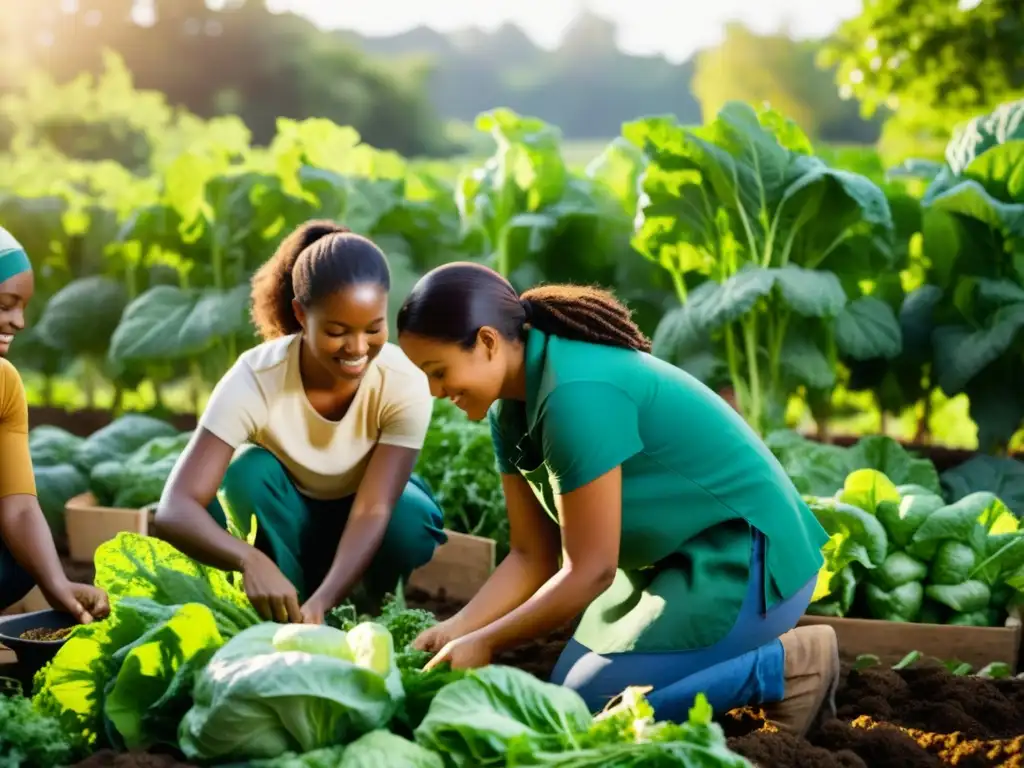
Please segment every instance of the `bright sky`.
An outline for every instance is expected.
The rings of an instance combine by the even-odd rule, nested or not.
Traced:
[[[786,24],[794,36],[819,36],[829,33],[841,20],[859,14],[862,0],[589,0],[590,9],[618,23],[620,48],[638,54],[663,54],[674,61],[682,61],[698,49],[718,42],[725,22],[735,19],[760,32],[771,32]],[[302,13],[324,28],[348,28],[367,35],[390,35],[422,24],[447,32],[473,26],[491,30],[508,21],[516,23],[540,45],[551,48],[558,44],[566,26],[584,5],[584,0],[269,0],[268,7],[275,11],[287,9]]]

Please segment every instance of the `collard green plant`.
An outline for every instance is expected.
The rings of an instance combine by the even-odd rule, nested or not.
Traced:
[[[1024,151],[1024,102],[1015,102],[969,124],[953,139],[947,152],[948,168],[935,179],[925,195],[924,246],[929,265],[927,290],[938,296],[932,312],[933,369],[936,383],[948,395],[966,393],[971,402],[971,415],[978,428],[979,447],[986,452],[1002,451],[1024,421],[1024,395],[1017,384],[1024,373]]]
[[[1014,514],[991,492],[975,492],[947,505],[942,497],[918,485],[897,485],[877,470],[863,469],[851,473],[834,497],[811,497],[807,501],[831,537],[823,551],[827,560],[809,613],[837,616],[859,616],[890,621],[997,626],[1005,621],[1010,607],[1020,601],[1019,591],[1024,575],[1024,535]]]
[[[795,125],[770,110],[759,114],[745,104],[729,103],[709,126],[685,129],[668,118],[650,118],[625,126],[625,136],[648,155],[636,242],[641,252],[670,272],[681,306],[664,317],[655,336],[655,352],[711,384],[732,383],[746,418],[761,432],[782,424],[788,398],[800,388],[828,392],[835,386],[837,363],[841,355],[857,360],[897,357],[903,347],[899,326],[892,308],[879,297],[863,293],[862,281],[894,269],[892,216],[884,193],[865,176],[832,169],[810,154],[810,143]]]

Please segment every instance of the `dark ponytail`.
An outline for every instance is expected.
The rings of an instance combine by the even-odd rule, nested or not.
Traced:
[[[496,271],[475,263],[458,262],[436,268],[419,280],[397,314],[397,326],[400,334],[406,332],[471,348],[481,327],[492,327],[508,340],[522,339],[527,324],[548,334],[570,339],[649,352],[652,345],[632,320],[630,311],[609,292],[595,287],[568,285],[541,286],[525,291],[520,298],[510,283]]]
[[[345,227],[328,220],[312,220],[301,225],[283,240],[272,257],[257,270],[252,280],[252,319],[261,337],[268,340],[299,332],[301,328],[291,304],[296,298],[302,306],[309,307],[325,296],[352,285],[371,283],[381,286],[385,291],[390,290],[390,273],[385,255],[375,244]]]

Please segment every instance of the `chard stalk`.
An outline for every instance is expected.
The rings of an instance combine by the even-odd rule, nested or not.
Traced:
[[[750,390],[750,419],[755,429],[762,435],[764,430],[762,410],[763,406],[757,350],[757,315],[752,313],[749,317],[741,320],[744,344],[747,361]]]

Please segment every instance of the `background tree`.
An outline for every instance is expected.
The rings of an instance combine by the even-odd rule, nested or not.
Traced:
[[[1024,2],[1016,0],[865,0],[862,14],[843,23],[820,57],[825,66],[837,66],[838,84],[861,103],[865,115],[887,107],[896,113],[887,130],[888,134],[910,134],[922,140],[947,138],[953,125],[1024,93]]]

